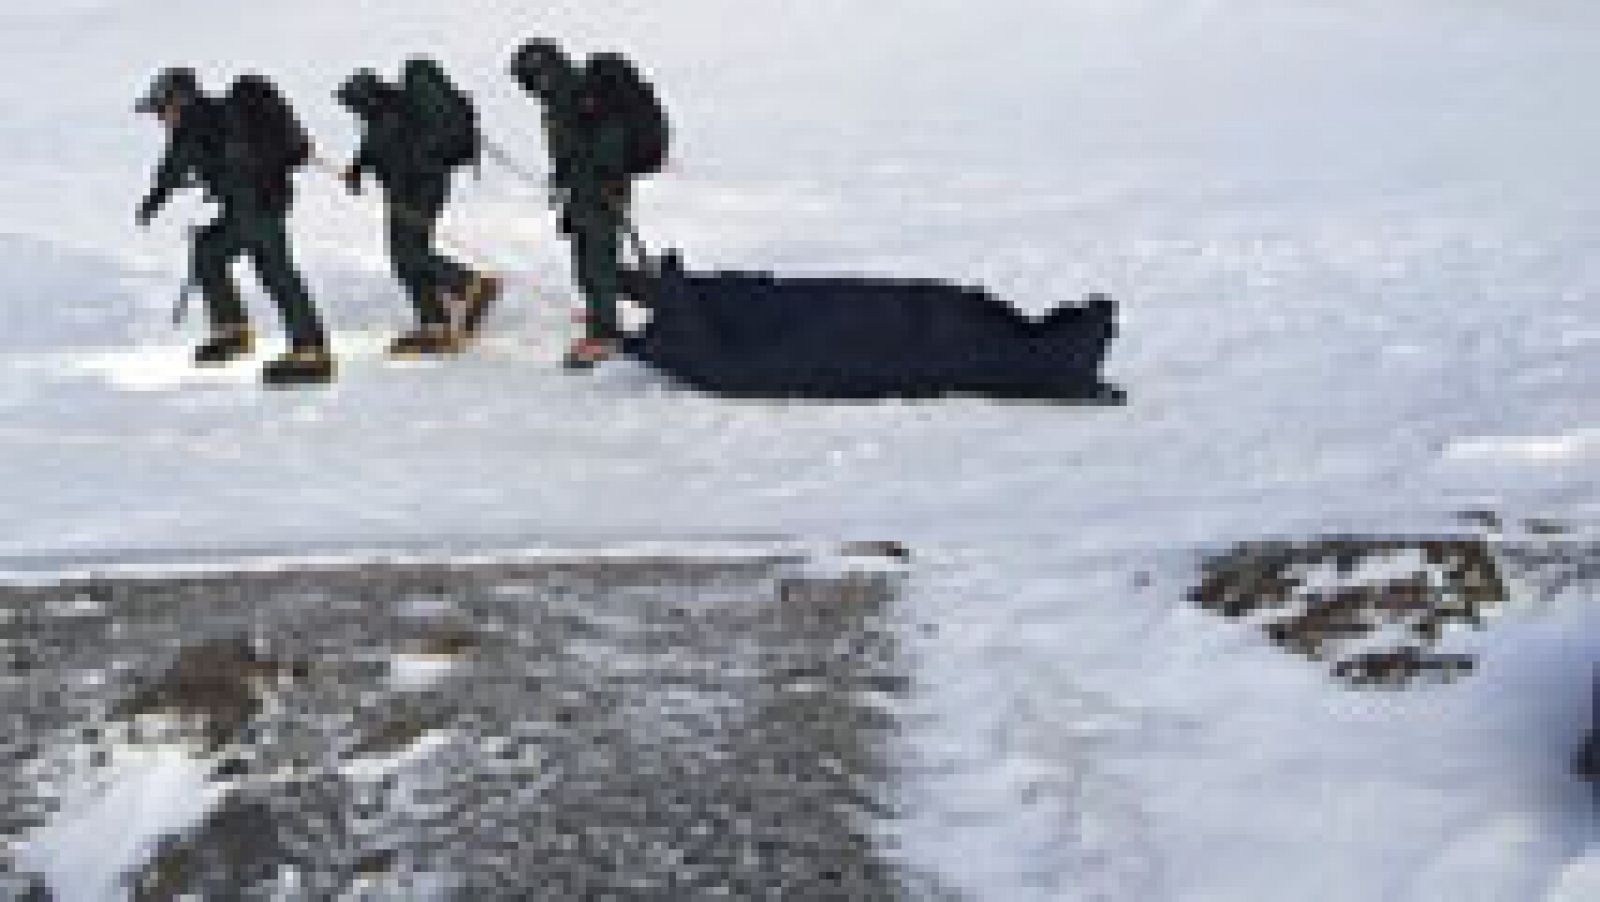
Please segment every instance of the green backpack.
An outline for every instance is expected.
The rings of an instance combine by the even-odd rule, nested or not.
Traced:
[[[482,152],[482,138],[478,125],[476,111],[469,97],[454,84],[437,61],[427,58],[408,60],[403,69],[402,95],[418,120],[419,130],[418,138],[425,158],[451,169],[478,163]]]

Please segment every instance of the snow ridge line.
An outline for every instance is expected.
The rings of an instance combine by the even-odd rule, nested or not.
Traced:
[[[765,539],[682,541],[644,541],[532,546],[447,546],[401,545],[379,548],[353,546],[324,551],[295,548],[148,550],[95,554],[36,555],[0,558],[0,589],[137,583],[144,587],[167,580],[175,585],[232,578],[257,580],[292,577],[324,577],[340,583],[365,576],[439,576],[471,574],[482,578],[506,578],[558,568],[612,566],[636,569],[664,566],[747,569],[803,565],[852,569],[871,565],[875,557],[892,560],[893,542],[834,545]]]

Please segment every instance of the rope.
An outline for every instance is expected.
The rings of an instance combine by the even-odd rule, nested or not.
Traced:
[[[392,213],[420,227],[431,228],[441,248],[466,263],[472,270],[489,275],[503,276],[503,270],[483,264],[483,257],[468,244],[460,240],[439,224],[415,210],[389,201],[389,207]],[[526,184],[538,190],[548,201],[549,180],[525,167],[494,142],[484,140],[482,146],[486,156]],[[625,211],[622,217],[624,233],[631,245],[640,273],[651,276],[656,275],[655,265],[636,227]],[[345,169],[316,154],[311,157],[311,163],[344,185]],[[183,294],[184,301],[187,295],[187,286]]]
[[[548,179],[541,175],[537,175],[514,159],[501,146],[484,138],[482,142],[482,148],[486,156],[503,167],[528,185],[537,189],[543,195],[548,196]]]
[[[481,254],[467,242],[463,241],[435,220],[411,208],[389,201],[388,206],[394,214],[418,227],[431,229],[441,249],[465,263],[471,270],[485,275],[504,276],[502,268],[486,264],[485,255]],[[341,186],[345,185],[345,169],[318,155],[313,155],[310,160],[313,165],[340,182]]]
[[[493,142],[485,140],[482,145],[486,155],[519,179],[548,198],[549,192],[549,181],[547,177],[536,175],[513,158],[501,147]],[[622,219],[624,233],[632,248],[639,270],[647,274],[655,275],[655,265],[650,256],[648,249],[632,219],[624,212]]]

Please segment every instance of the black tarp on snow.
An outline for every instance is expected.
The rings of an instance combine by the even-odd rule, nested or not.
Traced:
[[[629,273],[630,294],[651,308],[646,328],[625,341],[626,351],[678,381],[709,392],[739,396],[830,399],[923,398],[952,394],[1115,403],[1121,394],[1100,382],[1099,369],[1116,330],[1114,301],[1095,297],[1083,306],[1065,306],[1035,321],[983,290],[936,282],[842,278],[782,278],[762,273],[719,272],[703,274],[685,272],[674,255],[665,256],[652,277]]]

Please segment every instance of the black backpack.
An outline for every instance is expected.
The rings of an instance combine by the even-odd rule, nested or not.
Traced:
[[[427,158],[450,169],[478,163],[482,151],[482,140],[475,109],[469,97],[454,84],[437,61],[425,58],[408,61],[404,67],[402,93],[406,102],[416,117],[421,131],[420,138]]]
[[[310,139],[288,103],[268,79],[255,73],[239,76],[232,85],[225,101],[225,109],[229,124],[229,133],[242,144],[256,179],[264,186],[276,187],[280,181],[286,182],[289,175],[309,161],[313,149]]]
[[[653,89],[631,62],[616,53],[597,53],[590,57],[584,72],[584,92],[600,119],[621,122],[627,132],[626,173],[632,177],[658,173],[667,162],[670,139],[670,127],[665,111]]]

